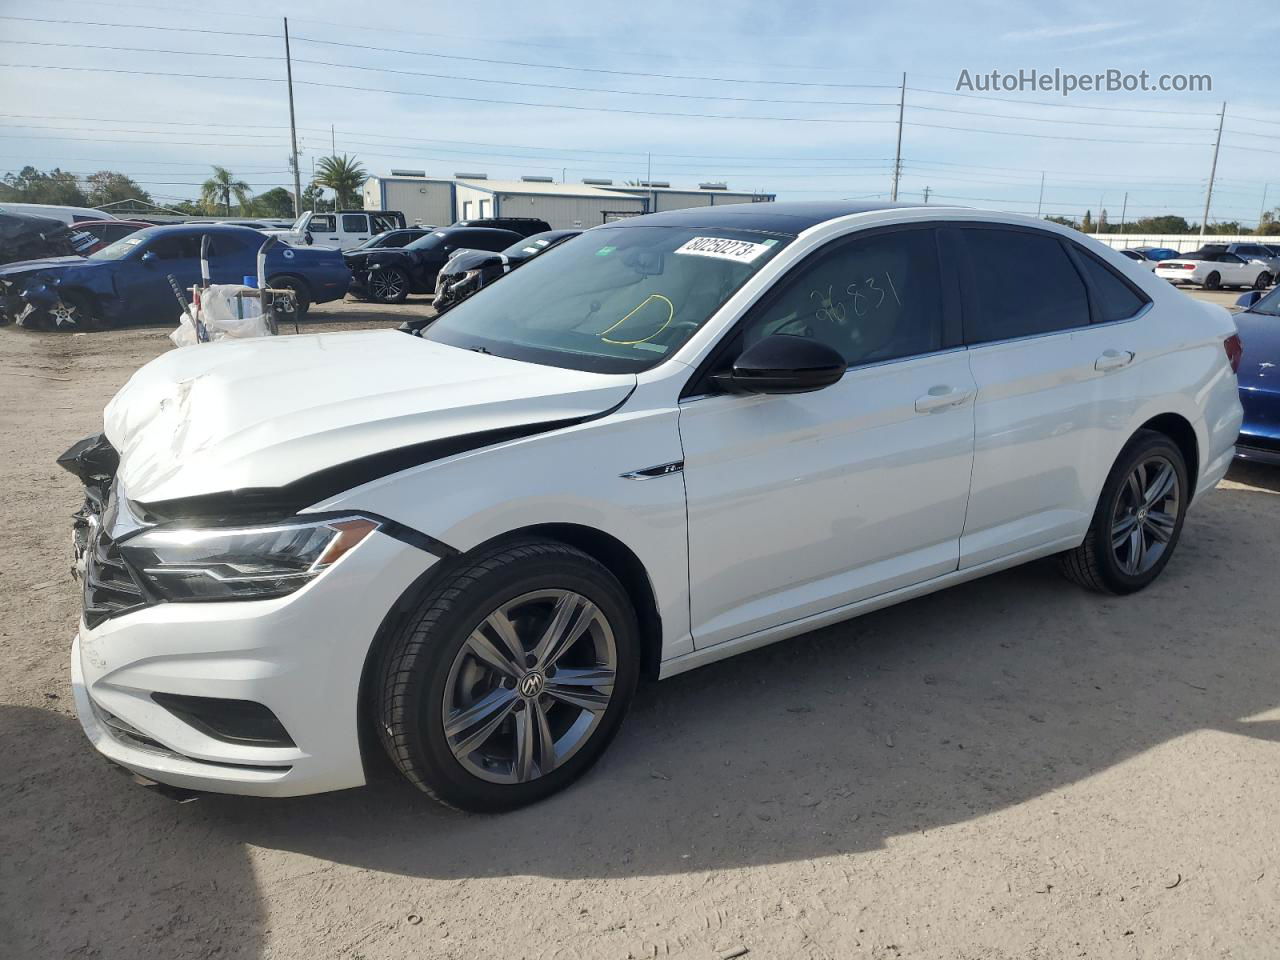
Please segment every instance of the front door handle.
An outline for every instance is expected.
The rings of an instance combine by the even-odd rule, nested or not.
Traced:
[[[963,405],[973,396],[973,390],[961,390],[945,385],[931,387],[928,393],[915,400],[914,409],[919,413],[928,413]]]
[[[1122,351],[1108,348],[1095,362],[1095,370],[1105,372],[1122,368],[1128,365],[1134,360],[1135,354],[1131,351]]]

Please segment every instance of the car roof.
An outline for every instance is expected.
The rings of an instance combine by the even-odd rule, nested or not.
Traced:
[[[788,234],[795,234],[819,224],[845,216],[886,210],[920,208],[923,204],[880,201],[840,201],[747,202],[688,208],[627,218],[603,225],[607,229],[632,226],[720,227]]]
[[[506,229],[493,227],[473,226],[449,226],[430,232],[435,233],[446,233],[463,232],[500,235],[510,235],[516,232]]]

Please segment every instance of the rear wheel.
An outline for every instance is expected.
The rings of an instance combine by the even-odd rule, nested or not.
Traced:
[[[595,763],[617,731],[633,696],[639,669],[639,640],[635,614],[626,592],[610,572],[586,554],[556,541],[531,540],[500,546],[477,556],[434,588],[382,656],[376,705],[376,728],[392,760],[411,782],[441,802],[472,811],[499,811],[535,802],[567,786]]]
[[[1151,584],[1167,564],[1177,544],[1191,493],[1185,461],[1179,448],[1164,434],[1144,429],[1135,436],[1118,459],[1103,488],[1090,528],[1082,545],[1061,555],[1062,569],[1068,578],[1090,589],[1118,594],[1132,593]]]
[[[304,318],[310,306],[309,291],[304,281],[292,276],[276,276],[268,279],[268,287],[275,289],[286,289],[293,292],[296,305],[296,317],[300,320]]]
[[[1202,287],[1207,290],[1216,290],[1220,288],[1221,284],[1221,277],[1219,273],[1215,271],[1210,273],[1205,279]]]
[[[394,304],[404,302],[409,292],[410,281],[408,275],[402,268],[392,266],[371,272],[368,278],[367,286],[371,299],[381,303]]]

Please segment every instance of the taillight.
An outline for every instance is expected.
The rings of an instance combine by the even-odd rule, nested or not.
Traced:
[[[1233,373],[1237,373],[1240,365],[1243,353],[1243,344],[1238,334],[1234,334],[1225,339],[1224,344],[1225,351],[1232,369]]]
[[[1196,265],[1191,263],[1187,263],[1189,264],[1184,264],[1180,265],[1180,269],[1188,270],[1192,270],[1196,269]]]

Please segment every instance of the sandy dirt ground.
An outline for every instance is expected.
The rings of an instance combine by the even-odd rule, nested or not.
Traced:
[[[100,428],[101,406],[139,364],[169,347],[158,328],[72,336],[0,329],[0,956],[18,958],[564,958],[794,958],[1273,958],[1280,955],[1280,674],[1277,585],[1280,550],[1280,469],[1240,468],[1190,514],[1179,550],[1162,578],[1144,594],[1122,599],[1090,595],[1060,580],[1052,563],[1035,563],[641,689],[634,712],[603,762],[571,791],[533,808],[496,818],[444,811],[389,775],[360,790],[286,801],[211,796],[181,806],[133,785],[94,754],[74,718],[66,663],[80,603],[68,570],[69,516],[81,500],[75,481],[52,462],[71,441]],[[343,304],[320,307],[306,330],[393,325],[422,303],[392,310]]]

